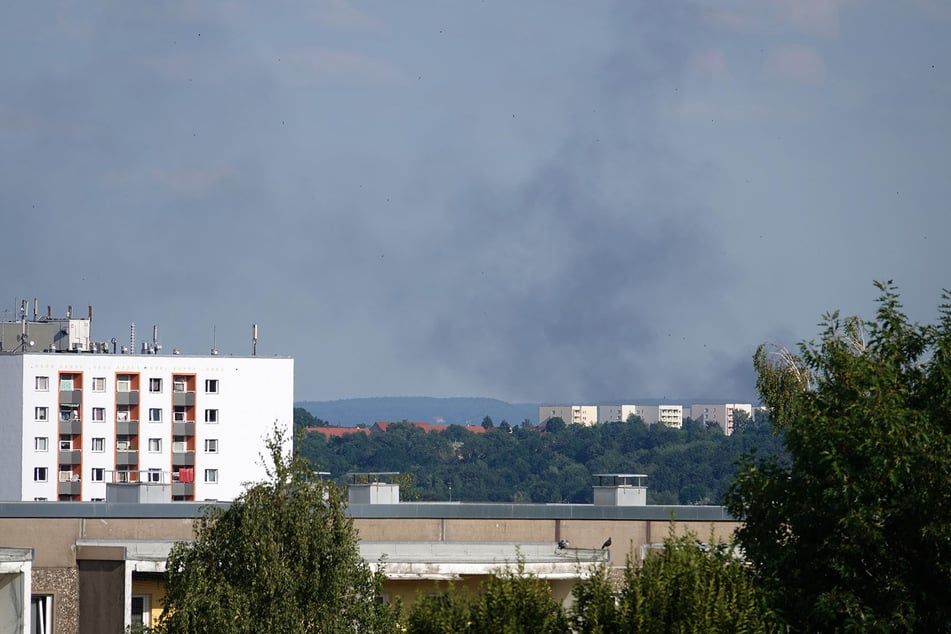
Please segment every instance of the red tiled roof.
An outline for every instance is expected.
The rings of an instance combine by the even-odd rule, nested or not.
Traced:
[[[412,422],[406,421],[410,424],[426,432],[435,431],[444,431],[450,427],[450,425],[438,425],[425,422]],[[386,432],[389,426],[398,423],[392,422],[376,421],[372,427],[375,431]],[[487,430],[478,425],[470,425],[463,427],[473,433],[483,433]]]
[[[370,430],[366,428],[356,427],[332,426],[326,426],[324,427],[308,427],[305,431],[309,433],[319,433],[323,435],[327,438],[341,437],[355,433],[360,433],[369,434]]]

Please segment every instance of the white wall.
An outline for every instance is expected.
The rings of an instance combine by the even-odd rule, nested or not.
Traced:
[[[0,420],[4,442],[0,443],[0,499],[34,500],[37,496],[57,500],[59,432],[59,372],[82,372],[82,500],[105,498],[105,483],[91,482],[92,468],[115,469],[116,425],[116,374],[139,374],[139,469],[160,468],[168,479],[172,461],[172,377],[176,374],[195,374],[195,499],[230,500],[242,491],[245,482],[263,479],[265,472],[258,455],[264,453],[264,439],[277,426],[285,432],[290,450],[293,430],[293,359],[279,358],[207,356],[203,357],[58,353],[0,356]],[[33,470],[40,465],[48,468],[48,482],[33,483]],[[35,376],[49,376],[49,390],[41,393],[35,390]],[[37,435],[49,438],[47,452],[34,452],[34,439]],[[34,409],[38,406],[49,407],[48,421],[35,422]],[[162,422],[148,422],[148,411],[154,407],[162,410]],[[149,392],[149,378],[162,378],[162,392]],[[218,380],[218,394],[205,393],[205,379]],[[204,423],[204,410],[218,409],[218,422]],[[93,378],[105,378],[105,392],[92,392]],[[204,451],[206,439],[218,440],[218,454]],[[205,469],[217,469],[218,482],[205,483]],[[149,438],[161,438],[161,452],[149,452]],[[104,438],[104,452],[93,452],[93,439]],[[104,408],[104,421],[93,421],[93,408]]]

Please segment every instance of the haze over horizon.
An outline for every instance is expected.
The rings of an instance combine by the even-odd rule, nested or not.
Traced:
[[[294,356],[296,402],[371,396],[487,396],[512,403],[601,401],[622,395],[713,396],[755,402],[752,353],[764,340],[789,345],[817,336],[820,315],[831,310],[871,317],[877,292],[871,281],[895,279],[911,319],[933,322],[951,269],[948,154],[951,143],[951,5],[937,0],[757,0],[575,3],[560,0],[439,4],[302,0],[270,5],[239,1],[130,4],[96,1],[9,4],[0,28],[0,205],[5,219],[0,320],[16,319],[17,299],[37,299],[57,315],[95,307],[94,338],[127,341],[131,321],[144,341],[157,324],[164,352],[250,354],[252,322],[259,325],[258,354]]]

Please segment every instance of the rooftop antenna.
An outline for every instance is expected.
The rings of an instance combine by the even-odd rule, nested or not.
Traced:
[[[252,326],[252,356],[256,356],[256,348],[258,336],[258,328],[255,322]]]
[[[218,355],[218,350],[216,344],[216,325],[213,325],[213,346],[211,350],[211,355]]]
[[[34,298],[33,307],[33,321],[37,321],[38,305],[38,298]]]
[[[130,342],[129,353],[134,355],[135,351],[135,325],[132,321],[130,328]]]

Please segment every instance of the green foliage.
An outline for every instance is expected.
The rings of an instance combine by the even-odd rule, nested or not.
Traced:
[[[267,481],[251,485],[229,507],[207,507],[195,526],[195,541],[175,544],[169,556],[166,577],[167,598],[157,631],[173,633],[342,632],[392,632],[396,626],[399,608],[376,601],[383,584],[383,573],[372,573],[359,553],[356,534],[350,519],[346,516],[340,490],[332,483],[316,480],[307,462],[298,455],[284,455],[285,437],[277,429],[267,441],[268,458]]]
[[[578,583],[573,590],[575,602],[570,613],[575,631],[584,634],[608,634],[618,632],[666,633],[671,632],[762,632],[780,631],[753,582],[753,577],[741,561],[734,556],[732,546],[724,544],[703,546],[692,533],[676,538],[672,525],[670,535],[666,538],[663,549],[650,552],[641,564],[629,558],[624,569],[622,583],[613,584],[604,565],[593,568],[589,577]]]
[[[560,634],[567,631],[567,618],[561,605],[552,598],[550,584],[534,575],[525,573],[524,561],[520,559],[514,569],[509,567],[500,570],[484,583],[480,593],[470,612],[470,631],[475,633],[490,632],[502,634],[520,634],[524,632]]]
[[[471,600],[464,588],[460,590],[450,583],[444,592],[418,597],[408,616],[406,631],[415,634],[445,634],[462,633],[468,631],[470,620],[470,606]]]
[[[748,459],[727,496],[727,508],[745,523],[736,536],[774,607],[795,630],[948,631],[951,627],[951,410],[951,307],[946,291],[938,324],[929,327],[911,323],[904,314],[892,283],[876,284],[881,293],[875,320],[841,319],[837,312],[825,315],[820,341],[800,344],[798,354],[761,345],[754,358],[758,387],[776,427],[783,432],[790,460]]]
[[[573,603],[570,613],[570,620],[574,631],[580,634],[608,634],[622,631],[623,620],[620,608],[617,585],[611,577],[610,569],[605,565],[595,565],[587,571],[588,576],[577,582],[572,589]]]
[[[524,632],[536,632],[540,634],[564,634],[569,631],[567,618],[561,605],[553,599],[549,583],[525,571],[524,561],[520,558],[515,566],[500,569],[482,583],[476,596],[472,597],[450,585],[442,595],[423,597],[411,609],[407,622],[407,631],[412,634],[459,633],[481,634],[487,632],[503,634],[520,634]]]
[[[592,473],[637,472],[649,474],[649,504],[719,504],[734,474],[736,462],[744,452],[755,449],[768,456],[781,451],[781,438],[774,434],[768,422],[756,421],[743,425],[730,437],[718,430],[687,423],[681,431],[660,425],[647,425],[637,417],[630,423],[611,423],[593,426],[567,425],[554,432],[542,432],[522,426],[505,429],[500,425],[477,435],[458,425],[428,433],[410,424],[391,424],[386,433],[358,434],[327,440],[318,433],[306,434],[299,450],[322,469],[340,477],[355,471],[394,471],[413,474],[415,492],[421,501],[449,500],[448,482],[452,482],[452,499],[457,501],[590,503],[592,499]]]

